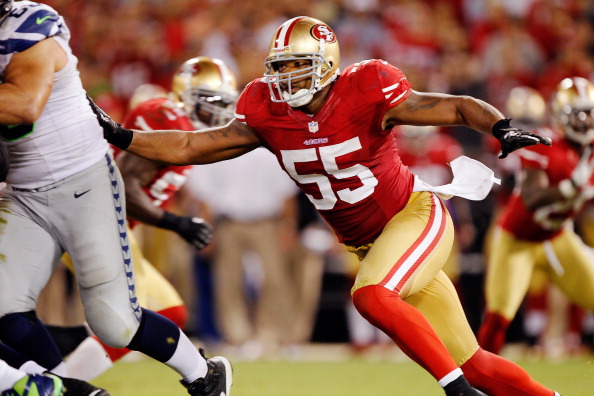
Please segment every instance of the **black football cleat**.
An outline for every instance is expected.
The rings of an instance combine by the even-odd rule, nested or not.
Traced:
[[[85,381],[77,379],[66,377],[56,376],[61,379],[64,387],[64,396],[110,396],[110,393],[106,390],[95,386]]]
[[[462,375],[453,381],[449,384],[445,386],[444,391],[445,389],[446,396],[489,396],[477,389],[471,386],[466,379]]]
[[[204,350],[200,348],[200,353],[206,359],[208,370],[206,376],[203,378],[199,378],[190,383],[183,380],[180,381],[191,396],[229,396],[232,383],[232,367],[230,363],[226,358],[219,356],[207,359],[204,355]]]

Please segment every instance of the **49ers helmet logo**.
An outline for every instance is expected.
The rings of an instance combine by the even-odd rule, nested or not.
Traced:
[[[310,34],[319,41],[323,40],[328,43],[332,43],[336,42],[336,36],[330,27],[326,25],[321,24],[317,24],[311,28]]]

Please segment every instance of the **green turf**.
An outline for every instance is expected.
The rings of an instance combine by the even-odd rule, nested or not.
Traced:
[[[342,362],[234,362],[234,383],[231,396],[434,396],[443,396],[443,392],[428,374],[412,363],[371,362],[360,360],[351,360]],[[160,364],[147,359],[132,363],[121,362],[93,382],[109,390],[112,396],[178,396],[187,395],[182,387],[177,383],[178,377],[176,373]],[[591,360],[584,359],[559,363],[531,362],[519,362],[535,379],[558,391],[564,396],[594,396],[594,367]]]

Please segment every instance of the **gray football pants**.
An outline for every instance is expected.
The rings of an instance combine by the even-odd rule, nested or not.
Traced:
[[[112,158],[106,154],[104,159],[87,169],[53,184],[33,190],[25,190],[7,187],[0,201],[0,317],[10,313],[35,310],[38,296],[48,281],[63,252],[68,252],[72,258],[87,321],[94,333],[107,344],[116,347],[127,346],[138,329],[141,311],[136,300],[131,258],[126,232],[125,217],[124,186],[119,172]]]

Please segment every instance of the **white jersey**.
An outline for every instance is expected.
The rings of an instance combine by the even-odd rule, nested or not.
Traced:
[[[0,80],[14,53],[22,52],[43,40],[51,37],[61,46],[68,56],[67,66],[54,74],[53,88],[40,118],[33,125],[0,125],[0,137],[7,141],[9,149],[10,169],[6,182],[16,188],[33,189],[51,184],[70,176],[96,163],[106,154],[108,146],[95,116],[87,102],[77,68],[77,59],[69,48],[70,33],[62,17],[53,9],[47,5],[26,1],[14,2],[10,14],[0,22]]]

